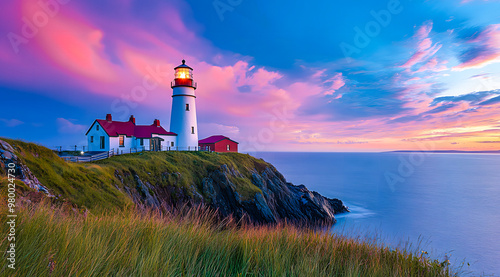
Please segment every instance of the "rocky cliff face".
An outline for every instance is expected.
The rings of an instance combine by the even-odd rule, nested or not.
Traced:
[[[16,179],[20,180],[30,188],[36,191],[42,192],[48,195],[48,196],[52,196],[47,188],[41,184],[34,174],[30,170],[24,163],[22,163],[15,153],[14,149],[11,145],[4,141],[0,139],[0,167],[6,172],[0,172],[7,175],[9,164],[14,164],[14,175]]]
[[[316,192],[311,192],[303,185],[297,186],[286,182],[285,178],[274,167],[270,166],[260,173],[254,168],[250,182],[260,189],[252,198],[246,200],[237,192],[236,185],[230,177],[245,178],[241,172],[224,164],[218,169],[210,172],[203,180],[199,189],[194,186],[190,189],[154,184],[144,181],[134,172],[123,172],[115,171],[115,175],[125,187],[126,193],[130,195],[134,202],[157,208],[163,203],[170,205],[177,205],[186,203],[197,204],[205,204],[217,210],[223,217],[231,215],[237,219],[245,217],[255,223],[276,223],[282,221],[313,224],[318,223],[335,223],[335,214],[349,211],[340,199],[329,199]],[[134,183],[127,183],[126,178],[128,174],[132,174]],[[174,175],[181,179],[180,173],[170,173],[166,172],[161,175]]]
[[[256,170],[252,173],[251,182],[260,189],[263,193],[256,193],[252,199],[243,201],[236,191],[235,186],[230,180],[231,175],[241,176],[237,170],[224,166],[213,172],[203,180],[203,194],[207,196],[211,205],[216,208],[224,215],[232,214],[238,218],[247,215],[253,222],[266,223],[273,223],[285,220],[293,222],[305,222],[310,223],[325,222],[334,223],[335,219],[334,215],[338,213],[347,212],[348,210],[340,200],[326,198],[315,192],[311,192],[304,185],[298,186],[286,182],[284,177],[273,167],[267,167],[264,171],[259,174]]]
[[[272,165],[262,162],[262,167],[245,169],[245,173],[237,169],[237,164],[222,164],[209,170],[205,170],[200,182],[182,186],[176,184],[185,177],[179,172],[147,172],[148,176],[156,176],[152,178],[146,178],[132,167],[114,169],[114,187],[118,192],[128,195],[135,203],[150,207],[158,207],[164,204],[175,206],[187,203],[192,204],[204,204],[218,210],[222,217],[231,215],[237,219],[245,218],[253,223],[275,223],[283,221],[311,224],[320,223],[335,223],[335,214],[349,211],[340,200],[326,198],[315,192],[311,192],[304,185],[297,186],[287,183],[285,179]],[[0,140],[0,166],[5,169],[10,162],[16,163],[16,178],[21,180],[34,190],[41,191],[52,197],[50,184],[42,184],[24,163],[15,154],[15,149],[6,142]],[[242,186],[242,182],[253,189],[245,192],[245,195],[240,195],[238,186]]]

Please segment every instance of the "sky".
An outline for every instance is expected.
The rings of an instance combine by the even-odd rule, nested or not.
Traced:
[[[42,144],[50,148],[86,145],[85,133],[95,119],[103,119],[110,112],[115,120],[127,121],[132,113],[139,124],[152,124],[155,118],[168,130],[170,118],[173,70],[184,59],[194,70],[194,78],[197,83],[197,109],[200,139],[212,135],[222,134],[238,141],[242,152],[263,151],[343,151],[348,152],[402,150],[500,150],[500,0],[454,0],[426,1],[408,0],[304,1],[218,0],[211,1],[151,0],[82,1],[78,0],[5,0],[0,11],[0,137],[17,138]]]

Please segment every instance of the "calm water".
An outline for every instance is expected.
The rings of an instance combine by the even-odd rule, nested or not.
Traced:
[[[421,249],[429,252],[432,257],[442,259],[447,252],[453,265],[458,265],[465,259],[465,271],[471,271],[473,275],[483,274],[500,276],[500,155],[480,154],[342,153],[282,153],[260,152],[251,154],[272,163],[291,183],[302,184],[328,197],[340,198],[351,209],[352,213],[337,216],[338,222],[334,227],[334,231],[358,235],[378,236],[385,242],[394,246],[406,242],[410,242],[417,246],[420,240]]]

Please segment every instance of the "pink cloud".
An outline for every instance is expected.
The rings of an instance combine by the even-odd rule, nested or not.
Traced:
[[[147,74],[146,67],[162,66],[169,69],[178,64],[183,57],[192,61],[196,59],[186,54],[191,50],[184,45],[205,49],[206,42],[196,36],[194,32],[184,24],[177,7],[171,7],[160,10],[158,21],[170,27],[159,34],[150,28],[144,28],[125,10],[131,8],[125,0],[116,13],[124,13],[123,21],[117,22],[98,14],[91,14],[77,2],[60,6],[56,13],[48,18],[48,23],[38,27],[36,35],[25,44],[19,45],[20,55],[12,55],[12,49],[7,49],[4,44],[0,45],[0,59],[6,66],[1,69],[1,77],[5,82],[22,86],[30,86],[39,90],[44,87],[48,89],[57,86],[79,87],[92,93],[119,97],[142,82],[142,78]],[[20,18],[31,20],[35,14],[39,14],[43,10],[37,0],[23,0],[6,6],[1,13],[3,18],[10,18],[12,32],[22,35],[23,23]],[[63,76],[56,84],[48,82],[53,76]],[[33,76],[29,83],[25,83],[25,76],[18,73],[20,72]],[[164,86],[169,88],[169,76],[164,76],[166,80]],[[70,99],[72,94],[64,94],[60,97]],[[154,50],[144,52],[145,48]],[[204,52],[196,50],[197,54]]]
[[[441,46],[442,45],[435,44],[435,45],[428,47],[430,48],[425,48],[421,47],[417,48],[417,52],[414,53],[410,59],[406,62],[400,67],[406,68],[410,68],[418,63],[424,62],[425,61],[429,58],[433,56],[436,52],[440,50]],[[426,43],[425,46],[427,45]]]
[[[238,126],[234,126],[226,125],[215,123],[203,123],[199,124],[199,132],[202,137],[204,137],[216,134],[222,134],[235,138],[239,137],[240,130]]]
[[[325,79],[326,75],[326,69],[320,69],[322,70],[318,70],[310,76],[311,83],[312,82],[320,82],[324,85],[329,87],[322,93],[325,95],[333,95],[341,88],[345,86],[347,80],[345,76],[344,76],[342,72],[338,72],[334,74],[330,77]],[[343,95],[337,93],[335,98],[339,98]]]
[[[437,57],[434,57],[425,64],[419,68],[415,73],[429,71],[436,72],[443,71],[448,69],[445,64],[449,63],[447,62],[449,61],[443,61],[439,62]]]
[[[346,79],[341,72],[339,73],[337,73],[332,77],[326,80],[324,83],[331,83],[331,85],[329,89],[325,91],[324,95],[333,95],[341,88],[346,85]],[[337,93],[336,96],[336,98],[341,98],[342,96],[341,94]]]
[[[489,64],[500,62],[500,24],[491,25],[483,31],[475,38],[467,41],[467,45],[471,47],[480,48],[484,50],[473,58],[457,66],[453,67],[453,70],[463,70],[473,68],[481,68]]]
[[[89,23],[87,19],[83,18],[77,13],[71,11],[69,6],[60,6],[59,11],[52,16],[47,17],[47,23],[37,27],[38,30],[33,39],[38,43],[42,51],[47,57],[52,62],[66,70],[95,79],[112,81],[116,80],[110,63],[104,53],[104,47],[101,42],[104,35],[103,31],[97,27]],[[37,1],[23,1],[22,8],[23,17],[30,19],[33,18],[43,10]]]
[[[429,36],[433,26],[433,22],[428,22],[423,25],[418,29],[413,38],[416,42],[415,51],[411,57],[402,65],[400,67],[409,69],[415,65],[426,61],[437,53],[441,49],[442,45],[438,44],[433,44],[432,40]]]
[[[420,27],[415,34],[414,37],[418,38],[420,40],[425,40],[429,35],[432,30],[433,26],[433,22],[431,20]]]
[[[272,71],[268,71],[263,68],[259,68],[256,70],[250,70],[251,66],[246,62],[242,61],[238,61],[234,65],[222,67],[210,65],[206,63],[201,63],[196,66],[195,74],[197,82],[204,85],[200,85],[198,97],[202,101],[218,103],[218,106],[210,105],[205,105],[206,108],[212,109],[211,113],[227,113],[233,116],[240,116],[245,117],[266,109],[278,103],[292,101],[289,92],[273,84],[277,79],[281,78],[281,74]],[[250,86],[252,90],[246,93],[241,93],[236,89],[241,86]]]

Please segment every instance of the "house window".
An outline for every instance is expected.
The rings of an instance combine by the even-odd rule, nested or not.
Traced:
[[[144,140],[142,137],[140,140],[140,146],[143,146],[144,144]]]
[[[99,131],[99,125],[96,125],[96,130]]]
[[[171,142],[171,146],[173,147],[174,146],[174,142]]]
[[[227,145],[227,151],[230,151],[230,145]]]
[[[119,145],[120,147],[124,147],[124,135],[120,135],[119,138]]]
[[[100,136],[100,149],[104,149],[105,147],[105,138],[104,136]]]
[[[191,127],[192,133],[193,134],[195,134],[195,131],[193,126]]]
[[[189,104],[186,104],[186,111],[189,111]]]
[[[94,137],[92,136],[90,136],[90,143],[93,143],[94,141]]]

